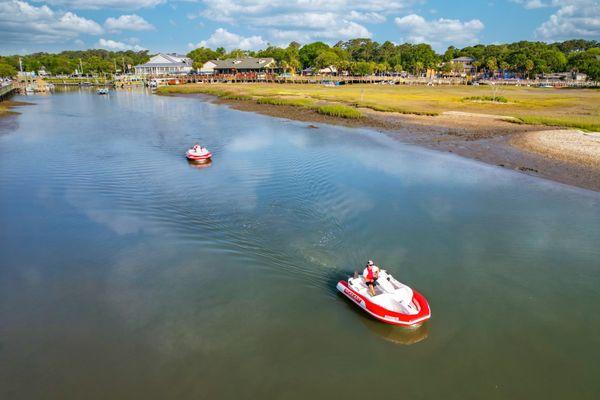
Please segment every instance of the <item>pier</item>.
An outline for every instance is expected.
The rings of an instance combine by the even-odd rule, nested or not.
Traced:
[[[12,82],[11,83],[5,84],[4,83],[0,84],[0,101],[6,100],[16,93],[18,90]]]

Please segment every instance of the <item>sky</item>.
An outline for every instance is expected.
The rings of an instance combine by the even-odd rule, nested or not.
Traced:
[[[110,50],[148,50],[152,53],[161,52],[186,53],[197,47],[255,50],[270,45],[286,46],[291,41],[306,43],[320,40],[330,44],[357,37],[368,37],[381,43],[387,40],[396,43],[429,43],[437,52],[442,52],[450,45],[461,47],[476,44],[506,43],[522,40],[559,41],[575,38],[600,40],[600,0],[489,0],[469,1],[428,0],[135,0],[0,0],[0,54],[23,54],[41,51],[53,52],[101,47]]]

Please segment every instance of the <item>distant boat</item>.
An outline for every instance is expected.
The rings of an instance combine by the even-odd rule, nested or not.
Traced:
[[[102,95],[108,94],[109,92],[108,88],[100,88],[98,89],[97,90],[97,94]]]

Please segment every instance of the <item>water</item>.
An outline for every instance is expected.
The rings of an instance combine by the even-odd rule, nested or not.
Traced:
[[[325,126],[310,130],[306,124],[240,112],[192,98],[165,98],[127,90],[103,96],[84,90],[32,98],[36,105],[22,108],[19,116],[0,121],[0,397],[8,399],[205,398],[334,398],[489,399],[591,399],[600,397],[600,194],[541,180],[464,159],[397,143],[381,133]],[[427,326],[412,332],[383,325],[368,318],[334,292],[335,283],[364,263],[369,257],[427,296],[434,314]],[[202,170],[187,163],[182,153],[198,140],[215,153],[214,163]]]

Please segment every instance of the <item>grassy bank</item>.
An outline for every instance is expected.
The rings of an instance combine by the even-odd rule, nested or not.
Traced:
[[[198,93],[216,96],[222,99],[231,100],[240,100],[253,101],[260,104],[279,106],[287,106],[304,108],[315,111],[320,114],[349,119],[358,119],[364,116],[357,108],[342,104],[333,104],[314,98],[259,94],[250,92],[246,93],[239,90],[232,90],[231,84],[226,87],[214,87],[217,85],[185,85],[183,86],[171,86],[161,87],[157,89],[157,93],[165,95],[177,93],[180,94],[191,94]]]
[[[346,106],[343,113],[350,118],[357,118],[358,114],[348,111],[352,109],[360,113],[360,107],[382,112],[435,116],[447,111],[457,111],[515,117],[520,123],[567,127],[590,130],[600,130],[600,91],[586,89],[547,89],[528,87],[450,86],[351,85],[335,87],[329,87],[321,85],[267,84],[193,84],[159,88],[159,93],[204,93],[221,97],[255,101],[262,104],[285,105],[310,108],[318,111],[319,107],[334,105]]]

